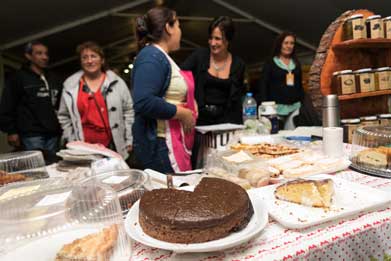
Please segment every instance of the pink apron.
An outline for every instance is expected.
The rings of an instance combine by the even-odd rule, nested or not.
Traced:
[[[195,130],[194,128],[190,133],[186,134],[184,132],[181,124],[179,120],[173,119],[169,119],[166,124],[166,140],[167,146],[169,150],[169,156],[171,164],[175,172],[182,171],[187,171],[192,169],[191,164],[191,153],[194,142]],[[180,70],[181,74],[187,84],[187,94],[186,103],[183,107],[190,109],[193,113],[195,120],[197,119],[197,115],[194,94],[194,79],[191,71],[186,71]]]

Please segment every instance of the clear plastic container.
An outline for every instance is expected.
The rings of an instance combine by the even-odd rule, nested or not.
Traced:
[[[0,189],[0,225],[1,229],[0,238],[0,259],[4,261],[25,260],[57,260],[56,257],[69,258],[65,260],[118,260],[118,258],[130,258],[130,245],[124,229],[122,214],[117,194],[112,188],[94,179],[76,184],[69,184],[60,178],[52,178],[41,181],[35,181],[12,184]],[[77,258],[73,255],[78,252]]]
[[[391,168],[390,170],[391,162],[391,126],[361,126],[354,133],[352,147],[350,155],[350,159],[352,163],[352,167],[358,170],[366,173],[384,177],[391,178]]]
[[[37,179],[48,178],[49,176],[46,170],[44,158],[42,152],[38,151],[24,151],[22,152],[16,152],[12,153],[0,154],[0,185],[11,183],[15,181],[25,181]]]
[[[88,179],[98,179],[103,183],[110,186],[114,190],[118,193],[118,196],[123,214],[126,215],[128,211],[136,201],[140,199],[144,192],[150,190],[151,186],[149,176],[141,170],[133,169],[129,169],[125,170],[118,170],[105,173],[94,176]]]

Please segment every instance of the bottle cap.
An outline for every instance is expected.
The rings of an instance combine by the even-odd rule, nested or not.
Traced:
[[[248,97],[252,97],[254,95],[250,92],[249,92],[245,95]]]

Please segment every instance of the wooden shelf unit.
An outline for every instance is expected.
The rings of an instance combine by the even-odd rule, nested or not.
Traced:
[[[391,39],[380,38],[378,39],[359,39],[343,41],[332,45],[332,49],[337,51],[340,50],[355,49],[359,48],[376,49],[391,48]]]
[[[345,100],[357,99],[367,97],[379,96],[386,95],[391,95],[391,90],[379,90],[381,91],[376,91],[360,93],[349,94],[347,95],[342,95],[338,96],[338,98],[340,101]]]
[[[329,44],[325,59],[320,74],[320,94],[323,96],[333,93],[332,88],[332,74],[337,71],[346,70],[356,70],[366,68],[375,68],[391,66],[391,40],[382,38],[378,39],[360,39],[343,41],[343,22],[336,29],[332,39]],[[380,114],[389,112],[388,103],[388,95],[391,95],[391,90],[379,91],[339,96],[340,106],[341,118],[354,118],[362,116]],[[363,14],[365,18],[374,14],[367,10],[357,10],[349,15],[358,14]]]

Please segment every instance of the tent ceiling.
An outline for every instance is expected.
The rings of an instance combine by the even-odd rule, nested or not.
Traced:
[[[52,63],[59,70],[73,72],[78,66],[75,50],[77,44],[87,40],[94,40],[106,47],[107,59],[115,66],[123,67],[135,53],[135,45],[132,30],[134,16],[123,16],[123,14],[142,14],[155,5],[156,1],[138,0],[134,1],[124,0],[86,0],[80,1],[72,0],[62,1],[42,0],[36,1],[14,0],[2,0],[0,11],[0,47],[6,57],[16,60],[23,59],[23,45],[28,36],[36,36],[53,28],[55,33],[40,38],[49,45]],[[232,44],[232,51],[242,57],[248,65],[261,63],[270,53],[276,33],[271,30],[261,26],[263,22],[275,29],[294,31],[302,41],[308,43],[307,48],[300,45],[299,52],[314,52],[310,46],[316,47],[324,31],[333,20],[346,10],[363,8],[368,9],[383,16],[391,15],[391,1],[375,1],[353,0],[346,1],[326,0],[313,1],[309,0],[296,1],[282,0],[264,1],[242,0],[199,0],[195,1],[179,0],[162,1],[168,6],[176,10],[178,15],[197,19],[182,19],[181,24],[184,40],[182,44],[183,50],[179,51],[174,54],[177,60],[182,61],[191,52],[196,45],[207,46],[207,30],[209,21],[199,21],[205,18],[209,18],[221,15],[227,15],[240,20],[236,22],[237,33]],[[243,13],[253,18],[259,19],[259,23],[246,20]],[[84,22],[77,26],[78,21]]]

